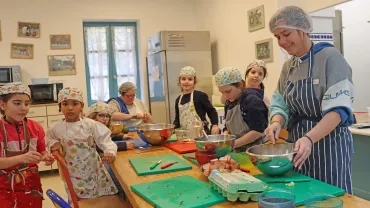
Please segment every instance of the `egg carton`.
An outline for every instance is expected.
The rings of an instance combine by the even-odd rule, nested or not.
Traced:
[[[209,177],[209,182],[211,186],[225,197],[230,201],[234,202],[238,200],[245,202],[250,201],[248,200],[254,201],[258,201],[258,195],[264,191],[267,187],[267,185],[258,179],[250,175],[243,172],[221,172],[217,170],[213,170]]]

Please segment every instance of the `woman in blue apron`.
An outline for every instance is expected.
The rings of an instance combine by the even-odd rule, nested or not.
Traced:
[[[270,141],[275,142],[282,128],[287,128],[289,132],[288,142],[294,142],[297,153],[293,160],[296,171],[322,181],[344,189],[348,193],[352,193],[351,160],[353,151],[352,136],[348,128],[353,122],[353,116],[351,106],[354,99],[353,95],[352,70],[338,50],[328,43],[321,43],[313,44],[308,35],[313,29],[311,17],[299,7],[289,6],[278,10],[271,19],[269,25],[271,31],[277,39],[279,46],[293,56],[283,66],[277,88],[273,95],[270,110],[270,124],[266,131],[266,135]]]
[[[264,142],[263,132],[268,123],[268,110],[263,101],[264,91],[257,88],[249,88],[245,89],[245,83],[240,73],[236,68],[227,67],[218,71],[215,76],[215,81],[219,90],[228,102],[225,120],[226,131],[223,132],[234,135],[238,138],[234,141],[234,149],[237,151],[244,151],[248,148],[254,145],[260,144]]]
[[[124,82],[119,88],[120,97],[109,98],[108,103],[112,110],[112,121],[123,121],[126,127],[135,127],[142,123],[148,123],[152,122],[152,118],[149,112],[147,111],[145,106],[142,101],[136,98],[136,87],[133,83],[129,82]]]

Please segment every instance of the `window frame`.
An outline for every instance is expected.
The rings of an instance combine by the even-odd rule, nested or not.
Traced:
[[[109,65],[108,78],[109,81],[110,97],[114,96],[118,96],[119,92],[118,93],[117,73],[116,66],[113,53],[114,53],[113,48],[113,44],[112,27],[117,26],[125,27],[126,26],[134,27],[136,58],[137,75],[136,78],[136,86],[137,88],[136,97],[140,99],[141,97],[140,71],[139,67],[140,65],[139,49],[138,38],[138,33],[137,22],[83,22],[83,34],[84,48],[85,70],[86,76],[87,96],[87,100],[89,106],[98,101],[96,100],[92,100],[91,91],[90,73],[89,69],[87,56],[86,49],[86,39],[84,29],[86,27],[108,27],[107,36],[107,45]],[[111,77],[115,76],[116,78],[115,80]]]

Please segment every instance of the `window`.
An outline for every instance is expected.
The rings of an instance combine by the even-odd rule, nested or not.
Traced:
[[[129,81],[134,83],[137,87],[137,95],[140,99],[140,86],[138,64],[137,30],[136,23],[108,23],[104,22],[98,23],[85,22],[83,26],[84,31],[85,53],[85,62],[87,86],[88,105],[90,105],[97,101],[106,101],[110,98],[119,96],[118,87],[124,82]]]

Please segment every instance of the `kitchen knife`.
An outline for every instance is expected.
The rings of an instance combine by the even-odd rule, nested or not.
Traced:
[[[150,167],[150,170],[152,170],[159,165],[162,161],[163,160],[160,160],[154,164]]]
[[[179,162],[172,162],[167,164],[166,164],[162,166],[161,165],[161,169],[165,169]]]

